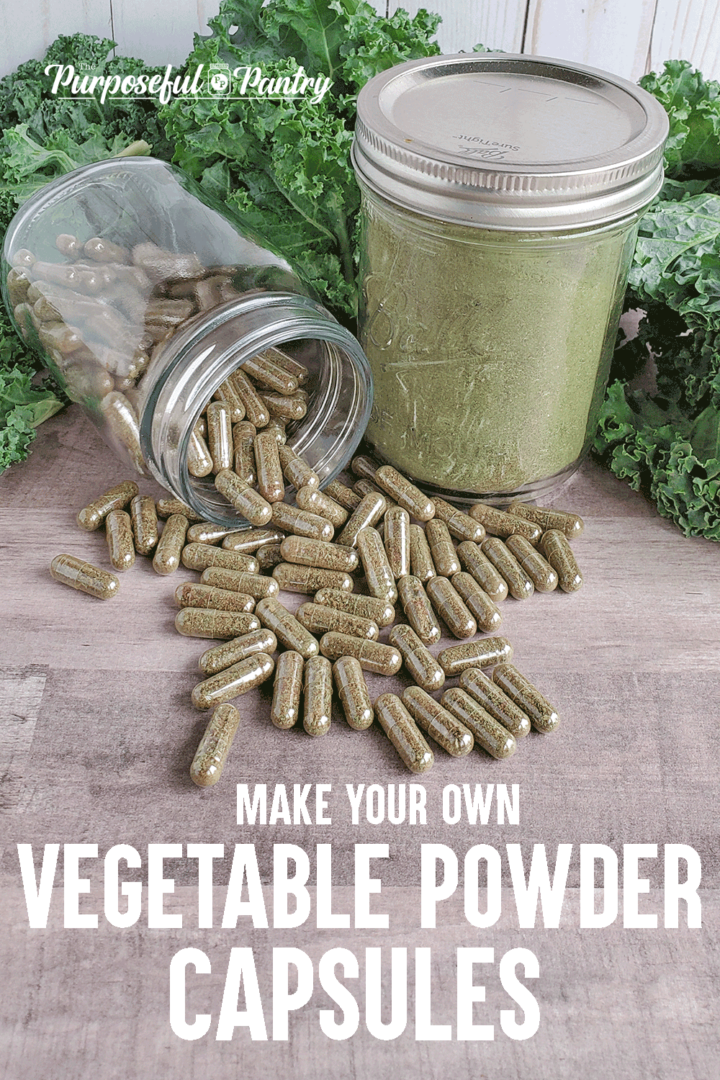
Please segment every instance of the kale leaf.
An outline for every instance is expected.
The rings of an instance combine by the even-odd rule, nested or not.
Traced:
[[[612,382],[606,394],[594,443],[594,452],[633,488],[643,490],[654,500],[660,513],[676,522],[686,535],[701,535],[720,542],[720,84],[706,80],[685,61],[667,61],[663,73],[646,76],[640,84],[656,96],[668,111],[670,126],[665,163],[667,177],[663,191],[642,219],[626,299],[626,310],[641,308],[644,313],[635,339],[616,348]],[[633,389],[633,380],[639,368],[651,363],[656,386],[654,394]]]
[[[52,78],[44,73],[49,64],[72,64],[78,72],[103,75],[153,73],[160,72],[135,59],[108,55],[115,43],[107,39],[78,34],[59,37],[49,48],[43,60],[30,60],[0,81],[0,231],[4,232],[21,202],[46,182],[79,166],[118,154],[150,153],[169,159],[172,151],[158,117],[158,109],[154,100],[107,99],[105,103],[73,98],[69,87],[59,87],[56,95],[51,94]],[[36,373],[38,358],[30,353],[15,331],[4,308],[0,306],[0,470],[26,457],[38,425],[65,405],[67,398],[45,371]]]
[[[197,37],[186,67],[223,63],[235,68],[261,66],[265,78],[293,77],[300,64],[313,79],[322,74],[333,82],[320,103],[309,94],[293,98],[261,98],[175,99],[161,109],[168,137],[176,147],[174,161],[229,207],[241,224],[259,233],[289,258],[336,316],[351,326],[356,313],[357,218],[360,197],[349,155],[353,135],[357,92],[371,76],[399,62],[440,52],[432,37],[440,19],[421,10],[412,18],[401,9],[386,19],[361,0],[275,0],[266,6],[259,0],[223,0],[218,16],[210,20],[211,36]]]

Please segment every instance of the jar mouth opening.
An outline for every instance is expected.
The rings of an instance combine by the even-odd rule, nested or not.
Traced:
[[[155,478],[166,487],[169,482],[179,498],[206,519],[227,527],[247,528],[250,524],[216,491],[212,475],[199,479],[188,473],[187,462],[191,434],[206,405],[223,382],[248,359],[271,347],[279,347],[310,369],[308,410],[304,419],[288,423],[288,443],[318,474],[323,487],[338,474],[357,448],[368,421],[372,402],[372,379],[367,359],[354,337],[314,300],[297,294],[264,292],[231,301],[191,321],[183,332],[170,339],[167,348],[157,354],[145,376],[146,396],[140,408],[140,437],[143,454]]]

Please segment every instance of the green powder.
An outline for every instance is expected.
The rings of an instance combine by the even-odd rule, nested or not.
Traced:
[[[542,490],[547,479],[572,472],[592,438],[607,377],[636,230],[636,216],[608,226],[562,234],[512,233],[444,223],[404,211],[364,191],[361,340],[374,376],[374,406],[366,437],[380,456],[416,480],[449,493],[471,496]]]

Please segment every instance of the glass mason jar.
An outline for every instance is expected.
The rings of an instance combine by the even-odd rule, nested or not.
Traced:
[[[81,403],[114,451],[138,473],[149,474],[204,518],[232,526],[244,520],[214,486],[212,475],[194,476],[188,469],[189,450],[202,411],[236,370],[256,357],[303,364],[309,373],[290,410],[305,414],[287,423],[288,444],[316,470],[323,485],[334,477],[352,456],[363,434],[372,402],[372,381],[366,359],[355,337],[312,297],[287,261],[241,231],[194,183],[168,164],[153,158],[114,158],[83,167],[43,187],[20,209],[8,228],[3,249],[2,294],[18,331],[42,355],[72,400]]]
[[[503,503],[517,496],[540,499],[571,476],[590,447],[605,389],[640,215],[662,185],[662,153],[669,122],[659,102],[637,86],[607,73],[545,58],[497,54],[461,55],[410,61],[374,77],[360,93],[353,161],[362,192],[360,339],[374,375],[374,403],[366,436],[377,455],[432,492],[459,503],[482,499]]]

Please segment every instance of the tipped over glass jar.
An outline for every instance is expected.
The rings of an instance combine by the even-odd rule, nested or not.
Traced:
[[[137,472],[149,474],[202,517],[226,525],[242,524],[242,517],[215,487],[212,476],[188,467],[202,412],[232,375],[260,358],[265,372],[280,363],[305,374],[284,396],[266,382],[259,385],[270,400],[259,426],[278,416],[286,426],[288,445],[304,458],[325,485],[337,475],[353,454],[364,431],[372,400],[372,381],[366,359],[357,341],[309,292],[287,261],[243,230],[178,170],[157,159],[120,157],[85,166],[41,188],[17,213],[6,232],[1,273],[3,298],[19,333],[44,359],[73,401],[80,402],[113,450]]]
[[[374,375],[374,403],[366,437],[378,457],[404,472],[427,491],[459,503],[486,499],[501,504],[518,497],[543,498],[572,475],[590,447],[605,389],[640,215],[663,184],[662,155],[669,122],[661,105],[640,87],[611,74],[559,60],[504,54],[462,54],[410,61],[373,77],[360,92],[353,161],[362,192],[360,339]]]

